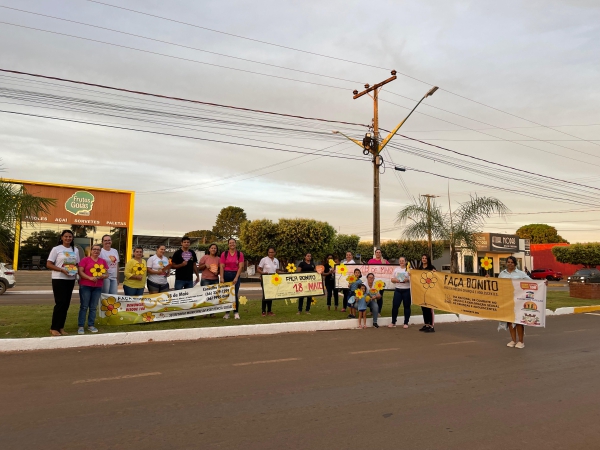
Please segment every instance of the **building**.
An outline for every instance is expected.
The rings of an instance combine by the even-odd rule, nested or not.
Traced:
[[[552,244],[531,244],[531,253],[536,265],[531,268],[540,269],[551,269],[555,271],[561,272],[564,278],[574,274],[578,270],[585,267],[582,265],[567,264],[558,262],[552,252],[552,248],[559,246],[569,246],[569,244],[563,243],[554,243]]]

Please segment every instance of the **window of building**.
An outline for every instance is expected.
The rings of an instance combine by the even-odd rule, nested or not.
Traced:
[[[464,255],[463,264],[464,272],[467,273],[474,273],[474,267],[473,265],[474,259],[472,255]]]

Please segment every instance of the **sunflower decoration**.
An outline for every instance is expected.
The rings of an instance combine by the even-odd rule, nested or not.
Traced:
[[[363,291],[360,288],[354,291],[354,293],[356,298],[358,299],[362,299],[364,295]]]
[[[155,316],[152,312],[148,311],[149,312],[144,313],[141,315],[143,322],[147,323],[152,322],[154,321],[155,317]]]
[[[410,271],[411,267],[410,261],[408,261],[406,266],[408,271],[409,269]]]
[[[271,276],[271,283],[276,286],[282,283],[282,277],[278,274],[274,274],[272,275]]]
[[[315,306],[317,304],[317,300],[314,298],[313,297],[311,304],[311,306]]]
[[[134,265],[133,270],[134,274],[137,275],[143,275],[146,270],[145,266],[141,263],[137,263],[139,264]]]
[[[366,303],[369,303],[371,301],[371,297],[370,295],[366,295],[365,298]]]
[[[384,281],[382,280],[376,280],[374,284],[374,286],[375,290],[380,291],[384,289],[386,285]]]
[[[242,305],[246,305],[248,301],[247,297],[245,296],[240,296],[239,299],[239,303]]]
[[[357,277],[353,275],[349,275],[346,279],[347,280],[349,284],[351,284],[357,281]]]
[[[296,272],[297,269],[294,263],[290,263],[286,266],[286,270],[290,273],[292,273]]]
[[[101,309],[105,314],[106,318],[107,317],[113,316],[118,314],[118,309],[119,309],[121,305],[120,303],[116,301],[114,297],[110,297],[107,299],[102,299],[101,304]]]
[[[329,259],[328,261],[328,265],[332,268],[335,266],[335,263],[333,259]]]
[[[434,287],[437,281],[437,279],[434,274],[433,272],[426,272],[421,274],[420,282],[423,288],[426,289],[430,289]]]
[[[106,272],[106,270],[103,264],[95,264],[90,270],[91,274],[95,277],[99,277],[103,276]]]
[[[369,292],[369,294],[371,297],[375,297],[378,294],[379,290],[378,291],[375,287],[375,289],[371,289]]]
[[[480,260],[481,263],[481,267],[488,271],[493,268],[493,260],[489,258],[486,256]]]
[[[346,265],[342,263],[342,264],[339,265],[337,270],[339,274],[343,276],[347,274],[348,269]]]

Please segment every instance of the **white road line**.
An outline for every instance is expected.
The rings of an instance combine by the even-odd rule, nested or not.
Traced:
[[[587,315],[591,315],[600,316],[600,313],[584,313]]]
[[[581,329],[577,330],[568,330],[562,332],[564,333],[569,333],[576,332],[587,331],[590,329]]]
[[[459,344],[474,343],[478,341],[471,340],[469,341],[461,341],[445,343],[436,344],[439,345],[448,345]]]
[[[241,363],[236,363],[232,365],[234,366],[243,366],[259,364],[275,363],[293,361],[297,361],[302,359],[300,358],[288,358],[286,359],[267,360],[261,361],[256,361]]]
[[[384,352],[391,351],[400,350],[400,348],[388,348],[386,349],[366,350],[364,351],[350,352],[350,354],[360,354],[371,353]]]
[[[116,380],[134,378],[153,376],[160,375],[162,374],[159,372],[153,372],[151,373],[146,373],[130,375],[126,375],[113,377],[103,378],[91,379],[74,381],[72,384],[77,384],[108,381]]]

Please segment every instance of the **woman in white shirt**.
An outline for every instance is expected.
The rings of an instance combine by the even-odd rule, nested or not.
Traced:
[[[168,259],[164,255],[166,248],[164,245],[160,245],[156,250],[156,254],[150,257],[147,261],[147,271],[148,275],[147,280],[147,285],[149,293],[157,293],[164,292],[169,290],[168,278],[167,278],[170,272],[171,266]]]
[[[523,279],[531,279],[525,272],[521,271],[517,268],[517,259],[513,256],[509,256],[506,260],[506,269],[501,272],[498,276],[498,278]],[[511,341],[507,345],[508,347],[521,349],[524,348],[524,325],[510,323],[506,322],[511,336]],[[517,339],[517,333],[518,335],[518,342]]]
[[[77,265],[80,261],[78,249],[74,247],[73,240],[74,236],[71,230],[64,230],[61,234],[59,244],[51,250],[46,265],[48,269],[52,270],[52,288],[55,301],[50,332],[54,336],[68,335],[64,329],[67,313],[69,308],[78,270]]]
[[[408,328],[409,321],[411,313],[410,275],[406,266],[406,257],[399,257],[399,267],[395,269],[391,281],[395,286],[392,310],[392,322],[388,327],[396,327],[396,323],[399,309],[402,303],[404,306],[404,323],[403,328]]]
[[[342,289],[343,301],[341,312],[345,312],[348,307],[349,289]],[[352,252],[348,251],[346,253],[346,258],[342,263],[346,265],[354,265],[356,264],[354,260],[353,261],[353,256]],[[350,318],[354,318],[349,315],[348,317]],[[349,273],[351,273],[350,270]]]
[[[276,252],[274,247],[268,247],[268,256],[262,258],[258,265],[257,270],[258,274],[261,275],[261,285],[262,283],[262,274],[268,274],[283,273],[279,269],[279,261],[275,256]],[[263,317],[267,315],[272,316],[276,315],[272,311],[272,300],[265,300],[263,292],[262,305],[262,315]]]

